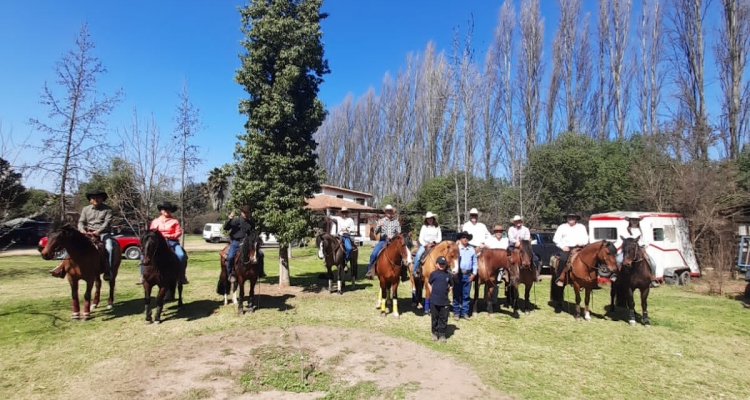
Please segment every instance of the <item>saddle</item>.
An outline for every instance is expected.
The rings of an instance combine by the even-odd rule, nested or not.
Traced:
[[[99,237],[89,236],[89,238],[97,250],[99,254],[100,264],[100,268],[103,273],[106,269],[107,263],[109,262],[109,258],[107,252],[104,242],[101,241]]]
[[[438,245],[435,245],[430,247],[426,247],[425,250],[421,256],[419,260],[416,260],[417,264],[417,275],[421,275],[422,273],[422,266],[426,260],[428,256],[437,246]],[[416,254],[412,254],[413,256]]]
[[[578,254],[582,248],[578,247],[574,247],[576,248],[571,249],[569,257],[567,261],[566,269],[567,268],[571,268],[573,264],[574,260],[576,260],[578,256]]]

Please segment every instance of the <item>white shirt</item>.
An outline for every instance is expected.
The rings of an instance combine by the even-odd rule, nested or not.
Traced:
[[[577,246],[583,246],[589,243],[589,236],[585,226],[583,224],[577,223],[571,227],[567,222],[558,227],[553,238],[553,242],[560,248],[568,247],[571,248]]]
[[[473,239],[468,242],[473,246],[476,247],[482,244],[485,244],[487,240],[492,236],[484,224],[478,222],[474,225],[470,220],[463,225],[462,230],[467,232],[472,235]]]
[[[442,234],[440,229],[438,226],[434,226],[422,225],[419,236],[418,241],[421,246],[425,246],[428,244],[434,242],[439,244],[442,240]]]
[[[634,239],[640,236],[640,238],[638,242],[639,246],[647,246],[648,242],[642,234],[640,228],[630,228],[631,232],[630,235],[626,230],[622,236],[624,238],[632,238]]]
[[[351,234],[356,232],[356,225],[351,217],[343,218],[339,216],[332,216],[331,219],[336,220],[337,226],[332,224],[331,231],[331,235],[338,236],[340,232],[347,232]],[[338,227],[338,232],[336,231]]]
[[[506,236],[498,240],[494,235],[487,239],[486,244],[489,249],[501,249],[505,250],[508,249],[509,245],[509,240]]]
[[[525,226],[522,225],[519,229],[512,225],[508,230],[508,240],[510,244],[515,245],[522,240],[526,240],[530,241],[531,237],[529,229]]]

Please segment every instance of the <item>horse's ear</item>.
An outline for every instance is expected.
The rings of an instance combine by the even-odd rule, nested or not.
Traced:
[[[640,241],[641,235],[640,235],[634,239],[636,243]]]
[[[626,239],[621,235],[619,235],[620,239],[623,241]]]

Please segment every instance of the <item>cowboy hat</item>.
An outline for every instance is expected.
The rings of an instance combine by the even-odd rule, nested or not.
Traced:
[[[523,217],[519,215],[515,215],[512,219],[511,222],[515,223],[515,222],[519,221],[523,221]]]
[[[395,209],[391,206],[393,205],[388,204],[384,207],[384,211],[392,211]]]
[[[503,227],[500,225],[495,225],[493,228],[493,232],[498,231],[504,231]]]
[[[244,205],[240,207],[240,212],[245,213],[247,215],[249,215],[251,211],[250,206],[248,205]]]
[[[432,213],[428,211],[428,212],[425,214],[424,219],[433,218],[437,217],[437,215]]]
[[[467,232],[468,231],[463,231],[457,235],[457,240],[459,240],[463,238],[467,238],[470,242],[473,238],[473,235]]]
[[[348,212],[349,211],[347,207],[342,207],[340,211],[342,213]]]
[[[102,202],[103,201],[107,201],[108,197],[107,193],[100,189],[93,189],[85,194],[87,199],[89,200],[93,197],[95,196],[99,196],[103,198]]]
[[[164,201],[162,204],[158,204],[157,207],[158,211],[165,210],[166,210],[170,212],[175,212],[179,208],[175,205],[168,201]]]
[[[476,208],[473,208],[469,211],[469,215],[478,215],[479,213],[477,209]]]
[[[569,217],[572,217],[580,220],[581,218],[581,216],[573,212],[568,212],[564,214],[563,213],[563,217],[566,221]]]

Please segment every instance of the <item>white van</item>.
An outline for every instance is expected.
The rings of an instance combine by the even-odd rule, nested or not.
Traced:
[[[203,237],[206,242],[215,243],[224,242],[228,242],[230,241],[229,237],[222,232],[223,225],[219,223],[207,223],[203,229]]]

